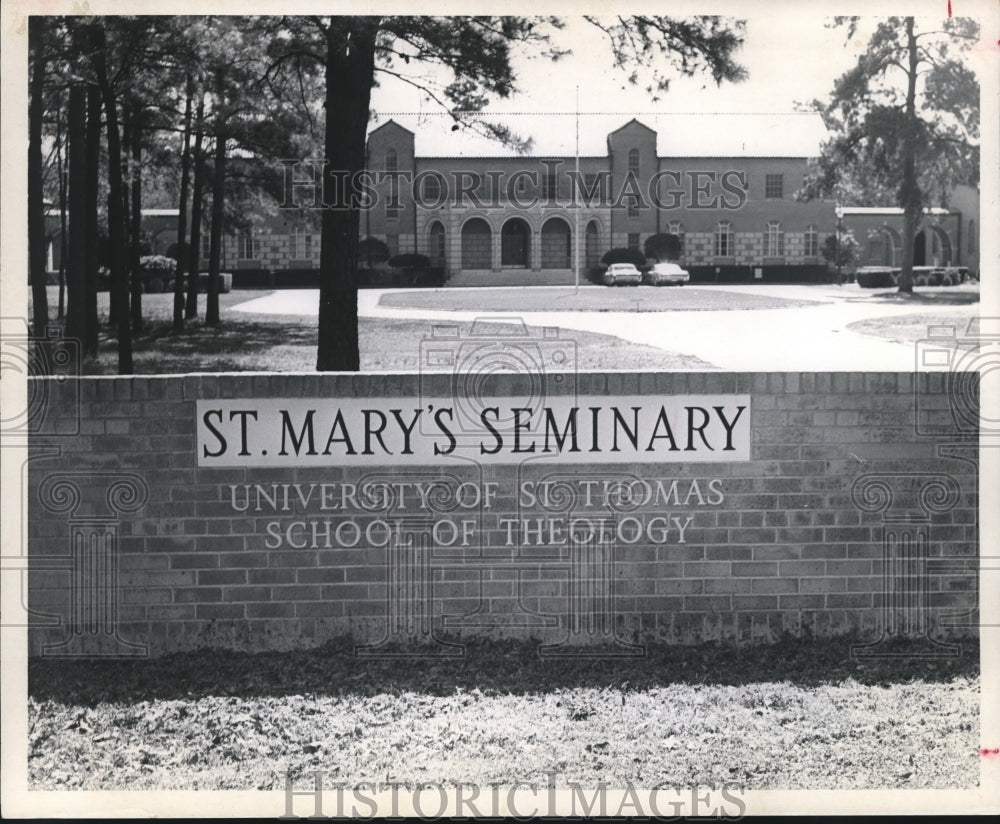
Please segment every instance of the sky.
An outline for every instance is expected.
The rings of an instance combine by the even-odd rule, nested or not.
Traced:
[[[522,55],[515,60],[519,91],[510,99],[498,101],[487,110],[520,134],[534,139],[532,154],[573,155],[576,143],[575,112],[579,88],[580,155],[604,155],[606,133],[635,117],[660,133],[661,154],[814,154],[825,132],[818,118],[795,113],[800,104],[827,98],[837,77],[854,65],[868,43],[873,20],[865,21],[852,41],[846,42],[846,29],[825,27],[826,18],[804,3],[797,7],[780,3],[781,13],[760,14],[761,5],[749,6],[744,45],[737,58],[750,72],[746,82],[717,87],[709,75],[676,79],[657,103],[642,89],[629,86],[626,73],[613,67],[605,35],[580,17],[565,17],[567,27],[557,35],[556,43],[574,52],[556,63]],[[373,94],[373,107],[379,115],[376,126],[390,117],[415,132],[417,155],[510,155],[499,143],[451,131],[452,121],[415,89],[383,74]],[[684,117],[697,112],[701,118]]]

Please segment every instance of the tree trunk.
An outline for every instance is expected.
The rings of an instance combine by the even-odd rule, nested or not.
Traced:
[[[917,42],[914,33],[914,17],[907,17],[906,23],[907,47],[908,51],[907,92],[905,107],[905,127],[903,143],[903,161],[902,178],[899,196],[904,211],[902,263],[898,286],[899,292],[913,293],[913,281],[914,242],[922,211],[922,196],[916,174],[916,143],[919,126],[916,115],[915,102],[918,71],[918,59]]]
[[[204,164],[202,156],[204,109],[204,92],[200,93],[195,129],[195,144],[192,158],[194,167],[192,200],[191,233],[189,256],[188,281],[185,310],[185,318],[190,319],[197,317],[197,309],[198,283],[200,267],[202,207],[204,182]]]
[[[101,263],[98,210],[100,156],[101,152],[101,94],[97,86],[89,86],[87,93],[85,168],[85,250],[83,256],[84,272],[81,297],[83,302],[84,332],[83,350],[86,354],[96,357],[98,353],[99,331],[100,327],[97,309],[97,288],[98,274]],[[109,309],[109,323],[113,321]],[[85,127],[81,124],[81,132]]]
[[[226,161],[226,142],[225,125],[220,123],[217,128],[214,164],[210,240],[210,251],[205,323],[209,325],[218,325],[220,316],[219,307],[219,279],[221,262],[222,228],[224,213],[224,204]]]
[[[173,322],[173,332],[181,332],[184,327],[184,269],[187,214],[190,171],[190,144],[192,117],[192,102],[194,90],[193,76],[189,73],[187,77],[182,156],[181,157],[181,176],[178,218],[177,253],[174,281]]]
[[[30,84],[28,166],[29,277],[31,285],[33,309],[33,333],[36,338],[43,339],[47,338],[48,312],[46,281],[46,239],[43,182],[42,138],[44,111],[44,86],[47,58],[43,41],[44,18],[30,17],[29,22],[29,39],[34,59]]]
[[[143,280],[141,269],[142,217],[141,211],[142,199],[142,173],[141,169],[142,155],[141,141],[142,137],[142,110],[138,106],[133,108],[131,122],[131,148],[132,160],[130,165],[131,177],[131,212],[130,251],[131,320],[133,332],[138,333],[143,330],[142,302]]]
[[[365,138],[370,112],[370,99],[374,76],[374,47],[380,18],[360,17],[333,20],[327,32],[325,157],[324,202],[335,203],[336,173],[346,174],[347,192],[339,192],[340,207],[347,198],[349,208],[325,208],[322,215],[317,371],[358,371],[360,366],[357,307],[357,264],[360,215],[352,200],[360,195],[357,174],[365,168]]]
[[[112,299],[116,304],[115,308],[118,336],[119,374],[133,374],[132,343],[128,303],[129,298],[126,271],[126,252],[124,240],[123,188],[120,138],[115,98],[108,76],[105,51],[106,47],[105,33],[101,23],[91,24],[92,43],[94,50],[94,66],[104,103],[107,125],[109,200],[109,234]]]
[[[59,284],[58,289],[58,319],[62,321],[65,317],[65,280],[67,249],[67,214],[66,143],[63,127],[64,113],[61,94],[58,99],[56,117],[57,137],[57,170],[59,183],[60,241]]]
[[[69,177],[68,195],[69,231],[67,242],[67,309],[65,335],[67,339],[85,343],[85,283],[87,260],[87,200],[86,183],[87,147],[87,89],[82,85],[74,84],[69,89],[68,120],[67,126],[69,143],[68,173]]]

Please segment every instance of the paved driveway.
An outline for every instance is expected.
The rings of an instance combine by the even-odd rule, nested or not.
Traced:
[[[749,285],[703,285],[683,287],[734,293],[744,292],[795,300],[817,301],[815,305],[775,309],[747,310],[637,312],[600,312],[544,311],[512,313],[435,310],[381,306],[379,301],[384,292],[401,290],[360,290],[359,295],[359,316],[448,321],[474,320],[486,316],[499,319],[518,317],[531,326],[556,326],[569,336],[573,330],[597,332],[670,351],[696,356],[726,371],[914,371],[915,351],[912,343],[897,343],[847,330],[851,322],[870,318],[931,313],[953,317],[960,332],[979,311],[978,305],[894,304],[874,298],[873,293],[851,284],[843,287],[769,284]],[[315,290],[283,290],[232,308],[237,311],[315,315],[319,296]],[[584,286],[580,289],[600,289],[605,287]]]

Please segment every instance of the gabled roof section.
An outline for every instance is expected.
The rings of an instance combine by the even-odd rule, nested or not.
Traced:
[[[509,126],[521,137],[533,138],[530,157],[574,157],[577,117],[579,121],[579,149],[581,157],[602,157],[608,154],[608,137],[630,128],[645,136],[651,131],[657,135],[657,155],[661,158],[803,158],[818,156],[821,143],[830,136],[817,112],[741,112],[648,112],[638,113],[596,112],[557,112],[520,116],[492,115],[494,119]],[[516,151],[466,129],[452,131],[451,119],[401,115],[390,123],[409,123],[415,133],[415,153],[418,158],[451,157],[475,158],[520,156]]]
[[[631,129],[636,126],[656,135],[656,131],[634,117],[625,124],[609,133],[608,137],[610,138],[611,136],[623,131]]]
[[[394,129],[402,131],[413,137],[415,133],[406,128],[393,119],[390,119],[368,133],[368,139],[386,129]]]

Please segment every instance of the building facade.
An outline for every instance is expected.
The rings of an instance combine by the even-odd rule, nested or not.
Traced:
[[[914,239],[914,266],[966,266],[970,273],[977,274],[980,266],[979,251],[979,192],[974,187],[961,185],[949,191],[949,208],[933,207],[925,209]],[[883,207],[844,207],[842,221],[843,231],[850,231],[858,244],[857,266],[900,266],[902,262],[903,213],[901,208]]]
[[[362,179],[360,236],[384,243],[389,256],[404,253],[424,254],[455,285],[568,283],[594,269],[608,250],[622,246],[640,250],[649,236],[670,231],[682,239],[681,261],[695,281],[822,280],[829,274],[822,244],[838,230],[835,203],[825,200],[800,201],[796,196],[810,168],[807,156],[661,156],[657,150],[657,132],[634,119],[606,135],[606,152],[598,156],[420,156],[415,149],[415,134],[391,119],[371,132],[368,139],[368,168]],[[303,168],[286,170],[286,202],[271,215],[253,215],[249,228],[224,236],[221,266],[241,280],[280,284],[320,267],[319,212],[311,207],[316,190],[305,162]],[[954,189],[947,208],[928,208],[915,240],[915,265],[961,265],[978,272],[979,194],[969,186]],[[900,265],[903,213],[891,208],[844,207],[841,228],[852,231],[860,246],[857,265]],[[152,239],[152,253],[170,254],[176,240],[177,211],[144,210],[144,229]],[[51,268],[58,267],[58,214],[50,215]],[[201,232],[201,266],[208,267],[209,242],[207,227]],[[370,268],[381,263],[363,256],[359,265]]]
[[[608,135],[605,156],[570,157],[420,157],[414,154],[414,134],[391,120],[370,134],[367,152],[372,173],[388,178],[375,187],[379,197],[362,217],[362,235],[386,242],[390,252],[419,252],[467,283],[488,283],[497,275],[515,269],[546,283],[579,267],[582,272],[598,265],[603,254],[613,247],[641,249],[648,236],[667,231],[682,237],[681,263],[690,268],[729,273],[738,268],[746,279],[761,278],[765,269],[801,270],[824,265],[819,252],[823,237],[835,230],[834,204],[827,201],[798,202],[795,197],[809,166],[807,157],[660,157],[657,152],[657,133],[634,119]],[[404,172],[413,185],[399,185],[397,199],[392,198],[392,175]]]

